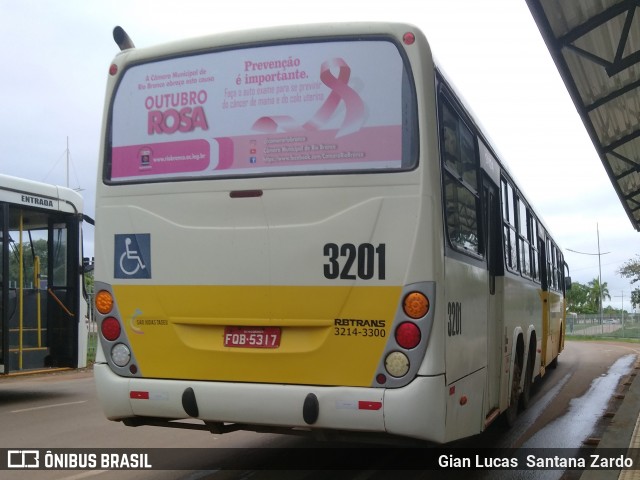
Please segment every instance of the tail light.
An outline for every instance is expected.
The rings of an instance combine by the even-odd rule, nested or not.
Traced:
[[[385,367],[388,373],[393,377],[398,378],[403,376],[407,374],[409,370],[410,364],[408,357],[402,352],[395,351],[386,356],[385,363]]]
[[[394,334],[389,337],[373,380],[372,386],[391,388],[403,387],[412,381],[417,374],[425,355],[430,334],[434,319],[434,310],[432,302],[435,297],[435,282],[419,282],[404,287],[393,323],[395,327]]]
[[[414,291],[405,296],[403,304],[403,312],[409,317],[413,319],[418,319],[423,317],[429,312],[430,303],[426,295],[420,292]]]
[[[416,347],[420,342],[421,336],[420,330],[416,324],[412,322],[403,322],[396,330],[395,335],[396,341],[398,345],[405,349],[412,349]]]
[[[113,297],[110,292],[104,290],[100,290],[95,296],[95,305],[98,312],[104,315],[109,314],[113,308],[114,302]]]
[[[96,294],[94,301],[96,317],[99,327],[99,339],[101,349],[112,371],[117,374],[124,377],[142,377],[141,373],[127,333],[127,324],[123,323],[122,316],[111,286],[107,283],[95,281]],[[134,317],[131,317],[131,329],[136,333],[144,333],[141,331],[137,331],[132,322]]]
[[[102,321],[101,327],[101,331],[104,338],[109,341],[114,341],[120,336],[121,332],[121,327],[120,323],[116,318],[112,317],[108,317]]]
[[[124,367],[130,362],[131,356],[131,351],[126,345],[122,343],[118,343],[112,348],[111,355],[112,360],[116,365],[120,367]]]

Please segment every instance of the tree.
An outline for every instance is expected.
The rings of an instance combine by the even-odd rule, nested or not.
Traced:
[[[638,288],[631,292],[631,301],[633,308],[637,308],[640,307],[640,288],[639,290]]]
[[[589,299],[589,286],[573,281],[571,289],[567,293],[567,305],[568,311],[582,314],[595,313]]]
[[[46,277],[47,273],[48,249],[46,240],[42,239],[37,239],[31,243],[29,242],[23,242],[23,281],[25,286],[31,286],[35,284],[34,271],[34,256],[40,257],[41,275]],[[12,253],[9,258],[9,280],[17,287],[19,276],[19,244],[13,242],[11,245]]]
[[[611,299],[608,289],[607,282],[603,282],[601,288],[599,278],[595,278],[589,282],[590,291],[589,292],[589,302],[593,305],[596,312],[600,312],[600,301],[607,299]]]
[[[92,269],[91,271],[85,272],[84,276],[85,288],[86,292],[89,293],[94,293],[94,272]]]
[[[632,284],[640,281],[640,255],[636,255],[636,257],[627,261],[619,270],[618,273],[623,277],[631,279]],[[640,306],[640,288],[637,288],[631,292],[631,302],[633,307],[636,308]]]
[[[631,283],[635,283],[640,281],[640,255],[636,255],[635,259],[630,259],[619,269],[618,273],[622,276],[631,279]]]

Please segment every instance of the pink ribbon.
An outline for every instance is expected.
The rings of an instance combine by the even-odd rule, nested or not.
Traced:
[[[341,101],[345,102],[345,117],[339,130],[337,136],[346,135],[358,131],[364,122],[364,116],[365,110],[364,103],[356,91],[351,88],[348,84],[352,70],[342,58],[336,58],[329,61],[323,62],[321,66],[320,79],[331,91],[329,96],[311,119],[301,126],[294,121],[290,116],[267,116],[259,118],[254,124],[252,129],[266,133],[275,133],[280,129],[284,132],[288,132],[304,130],[309,131],[318,130],[330,120],[335,113]],[[338,67],[339,71],[337,78],[331,71],[331,67]]]

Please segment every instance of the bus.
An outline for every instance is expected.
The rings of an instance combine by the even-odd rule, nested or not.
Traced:
[[[0,174],[0,374],[16,374],[55,370],[63,368],[83,368],[87,366],[88,318],[88,305],[83,279],[82,225],[84,221],[93,222],[83,214],[83,199],[77,192],[71,189]]]
[[[565,263],[560,249],[462,101],[434,63],[426,38],[414,25],[386,23],[357,23],[284,27],[213,35],[139,50],[119,26],[113,34],[121,49],[109,69],[97,190],[95,290],[100,347],[94,368],[97,390],[106,418],[129,426],[148,425],[206,430],[217,433],[244,430],[298,433],[338,439],[359,436],[406,438],[443,443],[480,433],[499,416],[511,423],[530,400],[531,384],[555,364],[563,347],[565,318]]]

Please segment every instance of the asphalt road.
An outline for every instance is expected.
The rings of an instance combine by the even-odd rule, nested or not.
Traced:
[[[180,462],[185,471],[118,471],[98,470],[8,471],[0,472],[1,478],[23,478],[80,480],[84,478],[111,479],[184,479],[193,480],[204,478],[223,480],[234,478],[269,479],[328,478],[389,478],[389,470],[400,461],[398,455],[411,455],[413,450],[393,451],[383,447],[367,457],[376,460],[370,468],[340,472],[317,471],[312,464],[304,471],[261,471],[261,462],[267,461],[271,452],[278,455],[295,455],[293,448],[357,447],[345,456],[371,449],[362,444],[336,445],[296,437],[248,432],[236,432],[223,435],[214,435],[205,432],[149,427],[130,428],[104,418],[96,397],[92,372],[88,370],[44,375],[0,378],[0,448],[15,449],[89,449],[120,448],[125,449],[180,448]],[[640,344],[577,342],[568,342],[557,367],[534,386],[531,406],[522,413],[511,430],[495,424],[481,435],[456,443],[452,447],[546,447],[579,448],[588,438],[597,439],[608,424],[602,413],[617,408],[616,394],[628,379],[640,351]],[[393,478],[434,478],[426,472],[415,470],[392,474]],[[220,470],[221,461],[229,461],[231,456],[237,470]],[[534,475],[525,478],[577,478],[575,473],[550,477],[547,473],[539,477]],[[464,472],[458,478],[483,478],[482,473]]]

